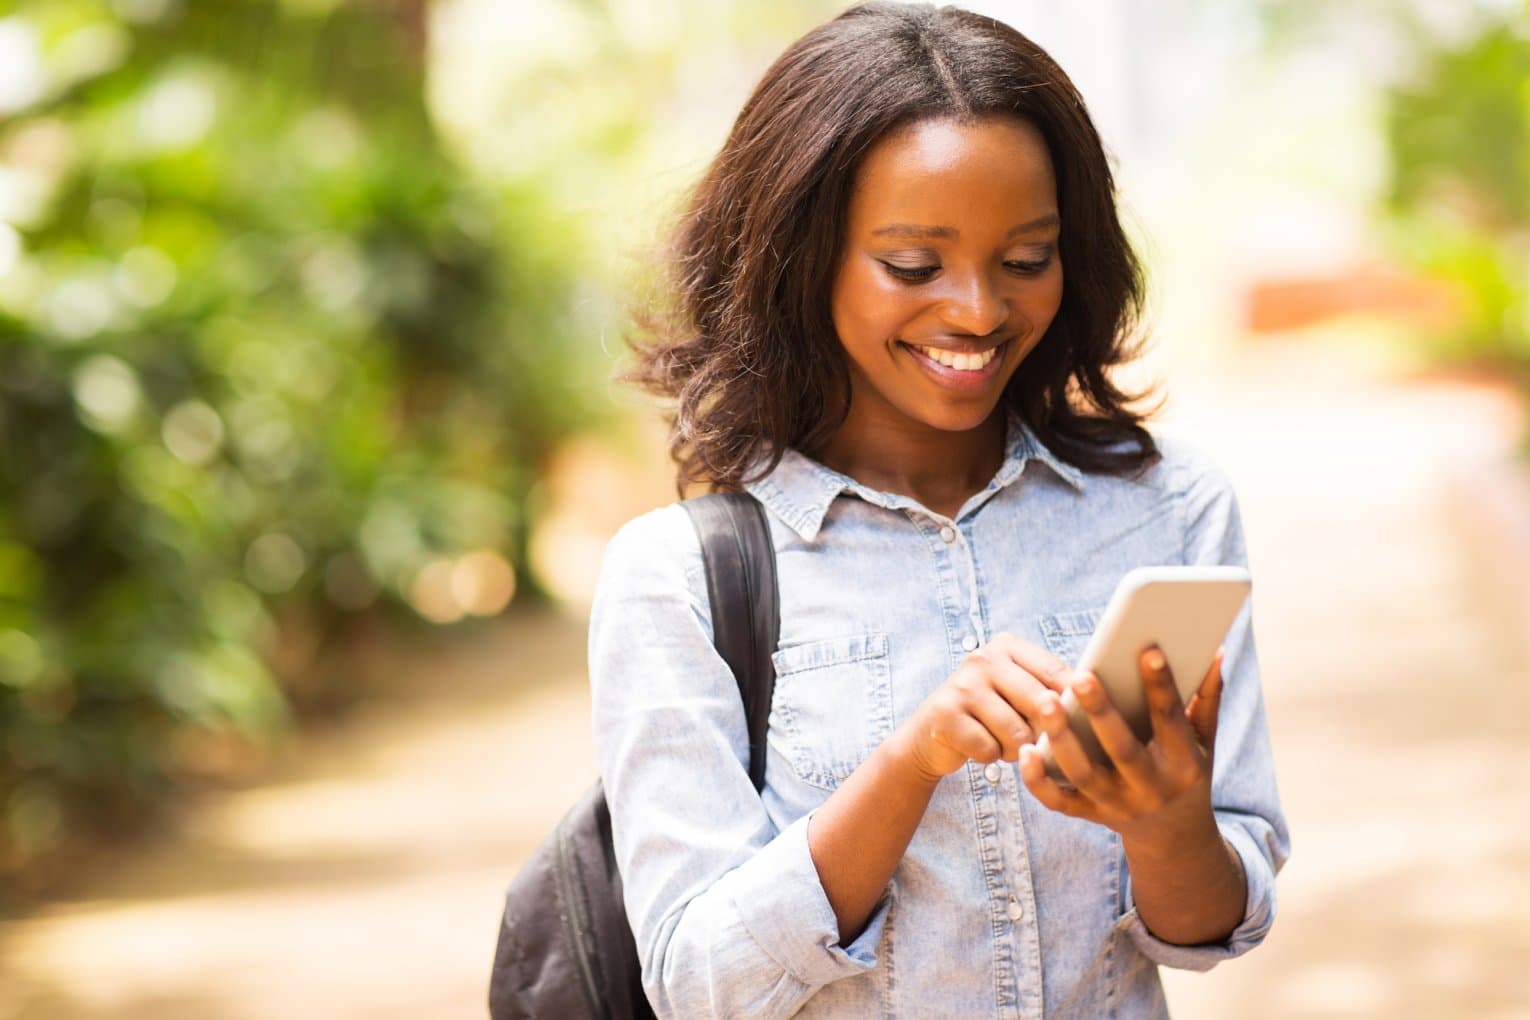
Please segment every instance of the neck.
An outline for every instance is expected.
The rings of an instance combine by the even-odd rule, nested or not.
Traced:
[[[910,496],[926,507],[953,519],[966,500],[989,483],[1002,465],[1006,438],[1006,412],[1001,405],[979,426],[965,431],[949,432],[909,422],[894,423],[873,421],[852,414],[814,455],[824,465],[874,489]]]

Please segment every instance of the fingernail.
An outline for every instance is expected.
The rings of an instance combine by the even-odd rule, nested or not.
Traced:
[[[1077,692],[1083,696],[1093,696],[1097,689],[1097,686],[1092,675],[1084,674],[1074,685]]]
[[[1156,671],[1162,670],[1166,663],[1164,656],[1158,649],[1154,648],[1147,653],[1146,660],[1147,667],[1151,670]]]

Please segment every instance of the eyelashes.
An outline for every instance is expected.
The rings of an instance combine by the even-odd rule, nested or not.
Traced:
[[[892,278],[908,283],[923,283],[931,279],[940,267],[936,265],[913,267],[900,266],[883,261],[882,265]],[[1046,270],[1052,263],[1054,257],[1050,256],[1043,259],[1032,261],[1009,260],[1004,263],[1005,267],[1019,276],[1035,276]]]
[[[924,282],[930,278],[938,268],[934,266],[918,267],[902,267],[889,263],[883,262],[882,264],[888,273],[894,278],[904,282]]]

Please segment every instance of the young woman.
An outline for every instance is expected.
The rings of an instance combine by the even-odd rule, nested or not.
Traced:
[[[672,443],[682,482],[750,492],[767,507],[778,563],[782,618],[763,792],[750,784],[745,719],[733,676],[714,648],[698,538],[677,503],[631,520],[608,545],[589,631],[595,731],[620,871],[648,995],[659,1016],[1154,1016],[1166,1012],[1156,964],[1203,969],[1260,943],[1273,921],[1275,874],[1289,851],[1265,725],[1248,605],[1187,707],[1150,649],[1141,659],[1156,735],[1139,744],[1092,677],[1081,677],[1080,697],[1116,768],[1092,768],[1058,709],[1058,693],[1120,576],[1137,565],[1246,563],[1236,499],[1223,473],[1191,444],[1150,434],[1106,373],[1126,358],[1142,283],[1118,220],[1109,165],[1077,91],[1045,53],[1008,26],[956,9],[878,3],[854,8],[795,42],[765,74],[693,197],[674,245],[676,312],[641,346],[634,378],[677,401]],[[1074,790],[1048,778],[1033,743],[1045,732]]]

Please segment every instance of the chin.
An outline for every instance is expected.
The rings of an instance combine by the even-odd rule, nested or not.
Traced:
[[[913,416],[933,428],[944,432],[957,433],[972,431],[986,424],[1000,408],[997,402],[993,404],[968,408],[957,407],[938,409],[926,409],[923,413]]]

